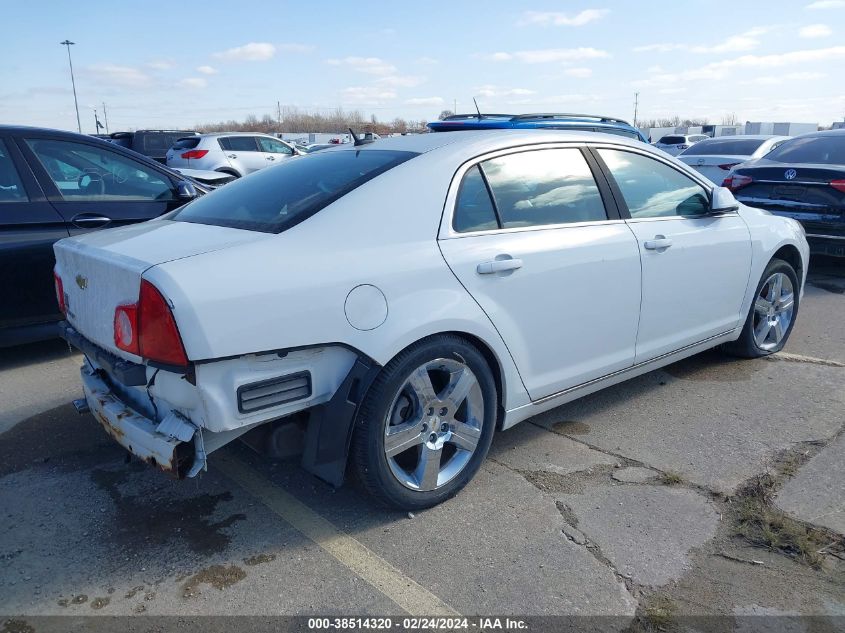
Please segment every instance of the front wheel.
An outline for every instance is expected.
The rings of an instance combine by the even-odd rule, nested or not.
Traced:
[[[475,475],[489,448],[494,431],[498,398],[494,379],[487,362],[477,349],[460,336],[444,335],[424,340],[404,351],[384,367],[366,396],[356,423],[351,452],[352,465],[365,489],[383,503],[403,509],[412,510],[433,506],[456,494]]]
[[[742,332],[738,340],[725,346],[727,351],[741,357],[752,358],[769,355],[781,350],[788,340],[796,319],[799,305],[799,280],[796,272],[790,264],[780,259],[772,259],[765,270],[759,283]]]

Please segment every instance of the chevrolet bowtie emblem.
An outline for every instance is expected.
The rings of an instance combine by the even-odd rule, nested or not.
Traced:
[[[77,275],[75,279],[77,285],[81,290],[85,290],[87,288],[88,282],[87,278],[81,275]]]

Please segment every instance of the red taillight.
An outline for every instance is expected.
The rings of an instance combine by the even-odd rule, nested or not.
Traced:
[[[718,165],[719,168],[723,170],[729,170],[735,166],[740,163],[727,163],[729,164],[724,164]]]
[[[61,313],[66,315],[67,311],[67,306],[65,301],[65,297],[63,289],[63,283],[61,278],[54,269],[54,285],[58,306]]]
[[[142,280],[137,304],[118,306],[115,311],[114,322],[114,335],[115,345],[120,349],[141,356],[145,359],[169,365],[186,366],[188,361],[180,335],[170,308],[163,296],[149,281]]]
[[[845,193],[845,179],[841,179],[839,180],[834,180],[829,183],[831,187],[841,192]]]
[[[208,152],[208,150],[191,150],[181,154],[181,158],[186,159],[199,159],[205,156]]]
[[[736,191],[750,184],[753,180],[750,176],[740,175],[734,174],[736,175],[729,176],[723,181],[722,186],[726,187],[732,191]]]

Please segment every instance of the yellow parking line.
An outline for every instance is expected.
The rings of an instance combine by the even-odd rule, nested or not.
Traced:
[[[845,363],[837,361],[790,353],[781,351],[774,354],[771,358],[795,362],[800,362],[835,367],[845,367]]]
[[[239,459],[220,451],[211,463],[225,475],[238,484],[293,527],[315,543],[358,576],[386,596],[407,613],[414,616],[430,615],[459,616],[454,609],[358,541],[340,530],[327,520],[294,497],[277,486]]]

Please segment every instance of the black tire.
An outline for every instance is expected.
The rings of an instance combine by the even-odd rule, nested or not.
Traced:
[[[754,296],[740,336],[737,340],[723,345],[723,349],[729,354],[744,358],[756,358],[770,355],[781,350],[788,340],[797,318],[799,306],[800,282],[794,269],[787,261],[773,258],[767,266],[756,287]],[[779,342],[765,348],[761,348],[754,336],[755,322],[755,302],[761,295],[769,279],[777,273],[783,273],[791,280],[793,291],[793,309],[790,322]]]
[[[453,496],[465,486],[477,472],[488,451],[495,429],[498,405],[498,396],[495,380],[483,355],[465,339],[454,335],[439,335],[422,340],[403,351],[383,368],[366,395],[357,418],[350,453],[352,468],[364,489],[382,504],[405,510],[416,510],[434,506]],[[439,359],[460,363],[470,369],[480,388],[480,399],[483,403],[483,420],[477,445],[465,465],[452,479],[432,490],[414,490],[401,483],[392,470],[385,449],[387,427],[396,410],[395,403],[415,369]],[[427,443],[423,442],[419,448],[408,449],[406,456],[414,451],[422,452]],[[438,453],[438,464],[441,457],[443,453]],[[423,428],[423,436],[428,432]]]

